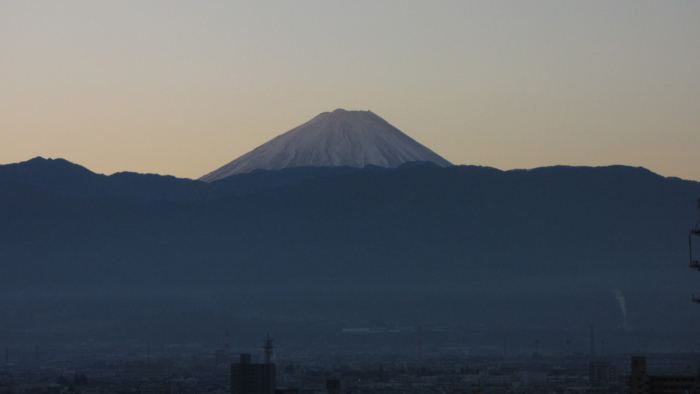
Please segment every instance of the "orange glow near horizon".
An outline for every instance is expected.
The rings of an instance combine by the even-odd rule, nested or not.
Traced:
[[[370,110],[453,163],[490,166],[505,169],[561,165],[597,166],[616,164],[645,167],[661,175],[700,180],[700,171],[694,159],[700,147],[700,78],[696,78],[700,65],[700,4],[695,2],[607,1],[576,2],[404,1],[331,3],[319,1],[264,3],[160,1],[37,1],[1,3],[0,12],[2,61],[0,98],[1,164],[24,161],[37,156],[66,159],[102,174],[129,171],[198,178],[322,112],[337,109]]]

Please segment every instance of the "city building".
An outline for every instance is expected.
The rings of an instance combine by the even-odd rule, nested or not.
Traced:
[[[633,356],[631,359],[631,374],[628,379],[629,391],[630,394],[679,394],[692,393],[700,391],[700,375],[659,375],[655,376],[647,374],[647,366],[646,357],[642,356]]]
[[[617,368],[615,364],[610,362],[605,362],[599,361],[597,362],[589,362],[589,383],[594,385],[601,384],[607,384],[617,382],[618,377],[617,374]]]
[[[235,363],[231,365],[231,394],[275,394],[276,382],[276,375],[275,364],[270,362],[266,363],[251,363],[251,354],[241,354],[239,363]]]

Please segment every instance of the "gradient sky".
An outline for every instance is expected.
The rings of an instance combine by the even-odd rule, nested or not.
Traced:
[[[323,112],[338,108],[370,110],[455,164],[476,164],[504,169],[529,168],[562,164],[594,166],[617,164],[642,166],[663,175],[700,180],[700,1],[495,1],[491,0],[459,1],[324,1],[64,0],[60,1],[0,0],[0,164],[24,161],[37,156],[68,159],[101,174],[129,171],[197,178],[225,164],[261,144]]]

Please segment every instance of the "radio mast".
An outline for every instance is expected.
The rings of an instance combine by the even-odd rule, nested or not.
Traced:
[[[697,204],[699,213],[695,225],[691,230],[689,234],[688,240],[689,248],[689,257],[690,261],[689,266],[693,269],[700,270],[700,260],[697,258],[694,259],[692,247],[693,245],[693,236],[700,237],[700,199],[698,199]],[[690,296],[693,302],[700,303],[700,297],[696,297],[694,294]]]

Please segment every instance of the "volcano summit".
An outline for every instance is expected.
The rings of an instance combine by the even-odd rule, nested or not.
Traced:
[[[256,169],[276,170],[290,167],[313,166],[317,167],[334,166],[345,166],[361,168],[368,165],[375,165],[383,167],[397,167],[406,162],[421,161],[433,162],[442,167],[450,166],[451,163],[405,134],[371,111],[347,111],[343,109],[337,109],[332,112],[323,112],[309,121],[278,136],[220,168],[200,178],[201,181],[211,182],[236,174],[247,173]]]

